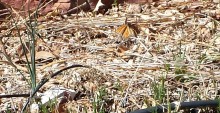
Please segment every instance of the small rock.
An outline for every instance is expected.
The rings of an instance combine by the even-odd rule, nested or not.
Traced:
[[[50,100],[59,98],[65,96],[66,94],[70,95],[68,97],[73,99],[75,97],[76,93],[77,92],[71,89],[68,89],[60,87],[55,87],[53,88],[52,88],[44,93],[43,92],[43,97],[42,95],[41,100],[42,104],[48,103]]]
[[[141,13],[142,9],[140,4],[131,4],[126,8],[126,12],[129,13]]]
[[[220,0],[213,0],[213,3],[218,3],[219,5],[220,1]]]
[[[34,104],[31,105],[30,110],[31,113],[39,113],[39,105],[34,103]]]

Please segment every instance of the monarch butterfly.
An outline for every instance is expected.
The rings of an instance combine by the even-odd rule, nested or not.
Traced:
[[[131,36],[135,36],[136,37],[137,36],[137,32],[135,31],[134,26],[130,25],[132,24],[127,23],[127,18],[126,18],[125,22],[126,23],[120,26],[116,29],[116,33],[120,34],[120,36],[121,34],[124,40],[125,38],[125,40],[129,38]]]

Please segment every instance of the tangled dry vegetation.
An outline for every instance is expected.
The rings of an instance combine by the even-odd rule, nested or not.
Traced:
[[[143,12],[132,12],[132,5],[121,6],[117,12],[114,7],[105,15],[94,15],[91,13],[81,13],[66,17],[54,16],[52,15],[43,21],[37,23],[36,29],[39,34],[36,45],[37,79],[38,81],[56,71],[64,67],[74,64],[81,64],[90,66],[92,68],[81,68],[71,69],[52,79],[42,87],[39,93],[43,93],[52,87],[63,87],[76,90],[78,92],[75,98],[64,103],[61,107],[57,108],[58,111],[67,112],[125,112],[148,107],[164,103],[166,104],[171,102],[178,101],[206,100],[219,98],[220,54],[220,36],[219,32],[220,28],[219,17],[218,13],[220,10],[218,4],[207,2],[185,3],[171,3],[150,4],[142,5]],[[1,47],[5,49],[1,54],[1,61],[0,90],[1,94],[11,94],[28,93],[30,87],[23,78],[10,64],[3,53],[6,52],[16,66],[23,71],[28,79],[29,75],[25,66],[24,49],[22,49],[19,39],[18,30],[23,40],[27,40],[27,36],[26,27],[24,27],[24,21],[17,17],[1,24],[1,37],[2,43]],[[16,98],[0,98],[0,105],[1,110],[11,109],[17,111],[21,110],[23,104],[27,98],[14,97]],[[132,29],[137,36],[132,36],[127,39],[123,39],[122,35],[116,32],[117,28],[125,22],[127,16],[127,22],[139,29]],[[123,31],[122,33],[131,33],[128,31]],[[18,28],[14,27],[17,22]],[[26,45],[28,48],[28,41]]]

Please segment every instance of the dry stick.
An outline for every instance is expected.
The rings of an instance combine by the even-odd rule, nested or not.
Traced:
[[[21,66],[14,64],[11,59],[7,52],[6,52],[4,44],[2,40],[2,38],[0,38],[0,45],[1,51],[4,55],[8,61],[0,61],[0,63],[4,63],[10,65],[19,70],[21,70],[27,72],[29,71],[25,68],[24,68]]]
[[[66,12],[60,14],[63,15],[67,14],[73,11],[77,11],[82,8],[89,4],[87,1],[82,4],[71,9]]]
[[[54,61],[45,65],[41,66],[37,71],[42,71],[46,68],[52,66],[54,64],[58,64],[67,62],[76,60],[84,58],[83,56],[80,56],[76,58],[72,58],[60,60]]]
[[[0,16],[5,16],[10,14],[10,10],[8,9],[2,9],[4,10],[0,10]]]
[[[9,12],[11,10],[9,9],[4,9],[0,10],[1,15],[3,13]]]
[[[16,67],[12,62],[11,58],[10,57],[7,53],[5,49],[4,42],[3,44],[2,38],[1,36],[0,40],[0,44],[1,48],[2,51],[1,51],[9,62],[7,62],[11,64],[9,65],[13,65],[11,66]]]
[[[26,20],[27,22],[27,18],[25,19],[15,10],[13,8],[12,10],[17,16],[21,17],[22,21],[26,23],[24,24],[27,26],[28,26],[26,22],[24,21]],[[51,48],[47,46],[46,46],[53,55],[57,58],[59,58],[59,56],[53,52]],[[46,44],[46,43],[39,34],[35,34],[42,40],[42,42]],[[29,27],[25,27],[29,30],[30,32],[30,28]],[[33,14],[34,14],[34,13],[33,12]]]
[[[27,72],[28,72],[27,68],[25,68],[19,65],[11,63],[12,62],[6,61],[1,60],[0,63],[1,64],[2,63],[10,65],[15,68],[22,71]]]
[[[23,17],[21,23],[16,24],[19,25],[26,23],[26,21],[30,20],[28,18],[30,17],[26,17],[24,20]],[[17,27],[15,26],[12,27],[4,32],[0,34],[0,35],[5,34],[15,28]],[[46,7],[47,5],[53,1],[54,0],[51,0],[44,5],[38,9],[38,10],[42,10],[41,9]],[[34,12],[29,15],[32,16],[37,12],[37,11],[36,9]],[[17,12],[17,11],[14,10],[16,14],[17,15],[21,17]],[[11,9],[13,10],[13,8],[10,8],[12,9],[8,8],[7,10],[11,11]]]
[[[141,62],[137,67],[134,74],[130,80],[128,84],[128,86],[125,91],[122,92],[126,94],[125,95],[123,99],[121,104],[125,104],[123,103],[125,102],[128,95],[129,90],[131,87],[134,81],[134,79],[137,75],[137,72],[140,68],[140,64],[143,62],[144,58],[143,56],[141,60],[140,62]],[[147,77],[153,81],[153,78],[149,76]],[[146,56],[146,54],[143,55]]]

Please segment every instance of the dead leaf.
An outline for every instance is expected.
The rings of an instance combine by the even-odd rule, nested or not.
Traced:
[[[25,54],[29,53],[29,49],[28,48],[30,47],[30,43],[28,42],[23,43],[25,44],[20,44],[17,49],[18,50],[16,50],[19,57],[20,58],[24,56]]]
[[[45,51],[38,51],[40,52],[36,52],[35,55],[35,61],[42,63],[46,62],[52,59],[56,58],[52,53]],[[23,62],[21,61],[26,62],[26,60],[25,56],[22,56],[22,58],[18,60],[18,59],[14,61],[17,63],[21,62]],[[31,60],[31,54],[29,53],[28,52],[27,56],[29,63]]]
[[[128,50],[129,50],[129,48],[123,45],[119,45],[117,51],[117,52],[122,53],[123,53]]]
[[[123,45],[119,45],[117,49],[117,52],[116,52],[118,56],[124,56],[125,52],[125,51],[129,50],[129,48]]]

